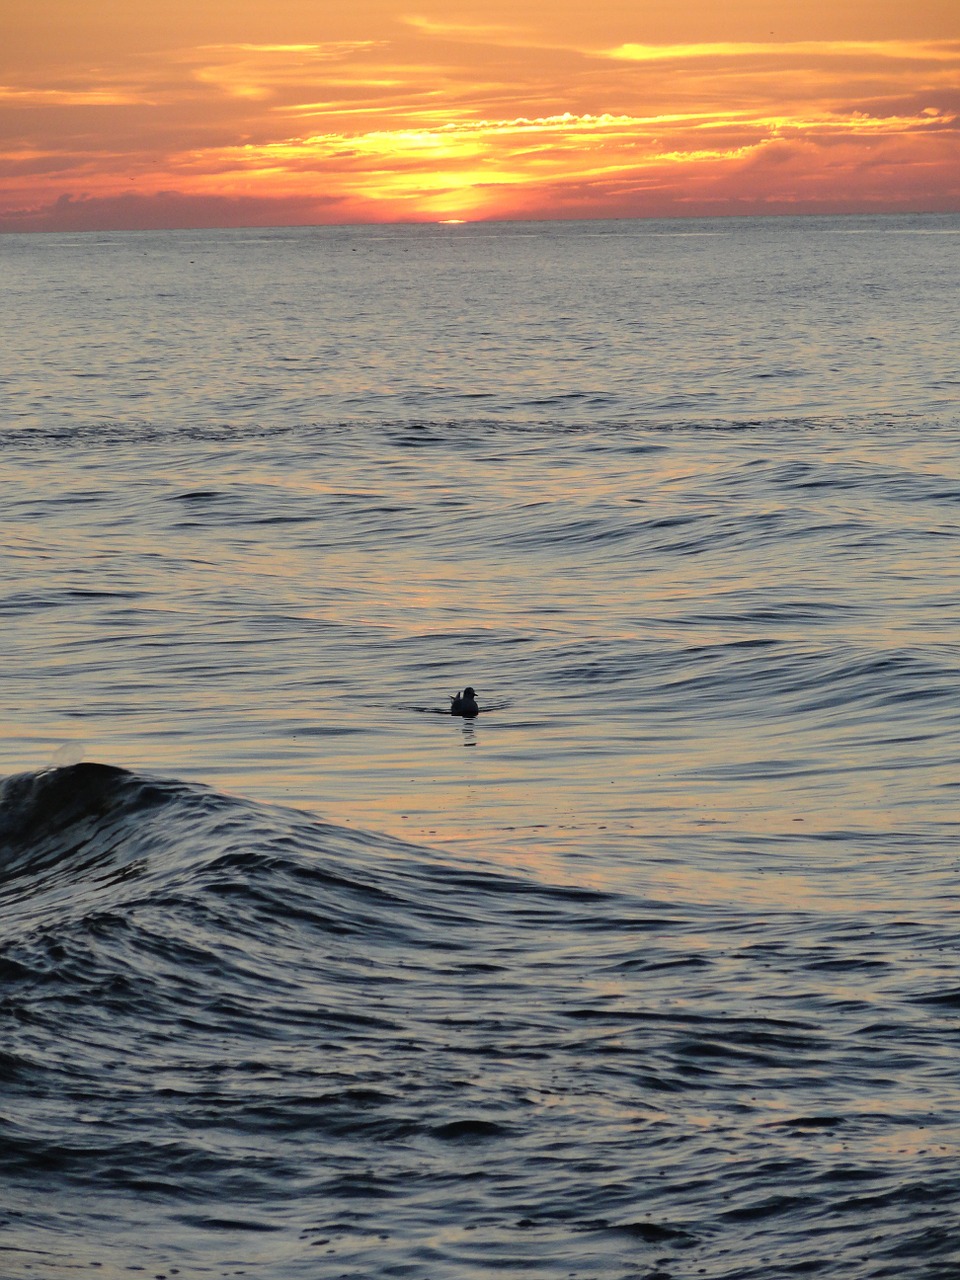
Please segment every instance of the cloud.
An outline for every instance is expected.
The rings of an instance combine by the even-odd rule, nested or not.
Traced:
[[[27,87],[20,88],[0,85],[0,101],[16,106],[61,106],[77,107],[100,106],[128,106],[141,103],[150,103],[151,99],[140,92],[131,89],[119,90],[107,87],[82,89]]]
[[[175,191],[161,191],[149,196],[130,194],[103,197],[81,196],[65,193],[48,203],[0,211],[0,229],[7,231],[98,231],[114,229],[135,230],[164,230],[184,228],[302,225],[329,219],[329,214],[341,201],[341,197],[317,195],[306,199],[299,197],[289,198],[200,195]]]
[[[520,48],[530,33],[507,25],[437,21],[413,17],[383,28],[376,39],[208,42],[166,53],[143,51],[126,64],[73,66],[68,74],[25,75],[0,87],[0,225],[45,227],[123,225],[224,225],[456,217],[621,216],[646,210],[844,208],[861,198],[869,208],[918,200],[929,208],[960,207],[960,42],[923,40],[629,44],[610,49]]]
[[[408,16],[401,19],[404,23],[419,33],[427,36],[487,43],[498,43],[515,40],[521,37],[521,29],[503,24],[451,22],[416,16]],[[536,36],[527,29],[523,43],[532,43]]]
[[[897,61],[927,61],[955,63],[960,57],[960,41],[903,40],[851,41],[828,41],[806,40],[786,42],[721,42],[666,45],[626,43],[611,49],[597,51],[599,56],[621,60],[643,62],[735,59],[800,60],[831,58],[847,60],[854,59],[891,59]]]

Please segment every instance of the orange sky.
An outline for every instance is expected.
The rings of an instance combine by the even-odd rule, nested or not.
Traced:
[[[600,217],[855,211],[960,210],[960,7],[955,0],[785,0],[779,5],[743,0],[601,0],[575,5],[566,0],[341,0],[13,0],[0,47],[0,230],[262,225],[496,218]]]

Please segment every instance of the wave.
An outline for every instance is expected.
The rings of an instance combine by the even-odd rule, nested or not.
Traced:
[[[942,436],[951,441],[959,423],[949,403],[939,413],[901,408],[858,412],[849,410],[711,414],[693,402],[676,406],[684,412],[659,412],[656,406],[642,411],[602,413],[593,407],[581,417],[559,418],[535,403],[525,413],[507,411],[479,416],[469,405],[464,412],[425,414],[420,410],[403,416],[381,411],[353,417],[347,412],[326,418],[290,415],[249,420],[202,415],[188,420],[120,417],[0,427],[0,451],[43,450],[55,445],[110,449],[129,444],[139,449],[207,443],[224,444],[291,439],[317,445],[345,440],[352,446],[365,436],[399,449],[446,446],[503,439],[556,441],[582,438],[595,441],[596,452],[631,453],[656,449],[658,436],[665,442],[677,435],[867,436],[906,435],[928,440]]]
[[[415,923],[428,920],[441,927],[468,920],[457,901],[458,892],[558,895],[565,900],[569,893],[470,866],[457,868],[446,857],[442,863],[427,849],[378,834],[340,827],[300,812],[231,797],[197,785],[139,775],[116,766],[87,762],[9,777],[0,784],[0,909],[8,925],[19,914],[56,923],[57,913],[68,897],[71,918],[93,910],[152,902],[160,894],[168,907],[176,896],[196,904],[204,893],[271,904],[288,920],[302,907],[304,920],[322,931],[388,936],[392,942],[408,929],[408,941],[416,941]],[[423,895],[430,888],[434,902]]]
[[[794,1263],[832,1277],[875,1275],[860,1260],[917,1256],[936,1266],[953,1246],[934,1230],[957,1193],[952,1161],[930,1168],[912,1146],[918,1095],[950,1121],[956,988],[941,972],[945,929],[853,903],[821,913],[805,901],[763,917],[751,902],[652,897],[559,885],[180,782],[90,762],[11,777],[0,785],[0,1122],[8,1211],[0,1226],[5,1276],[62,1280],[83,1264],[167,1274],[256,1270],[277,1280],[319,1274],[442,1276],[659,1271],[777,1277]],[[867,1196],[874,1207],[869,1223],[843,1209]]]

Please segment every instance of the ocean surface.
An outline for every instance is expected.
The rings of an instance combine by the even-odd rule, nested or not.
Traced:
[[[411,1280],[748,1280],[960,1278],[960,215],[901,217],[423,226],[0,237],[0,1275],[4,1280],[143,1277]],[[450,716],[448,697],[470,683],[479,692],[477,720]]]

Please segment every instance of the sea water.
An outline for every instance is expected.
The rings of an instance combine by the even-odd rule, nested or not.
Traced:
[[[960,392],[954,315],[960,288],[958,216],[342,228],[0,237],[0,477],[0,725],[0,1272],[4,1277],[145,1276],[607,1278],[954,1277],[960,1273],[960,678]],[[449,696],[470,683],[479,691],[475,722],[449,716]]]

